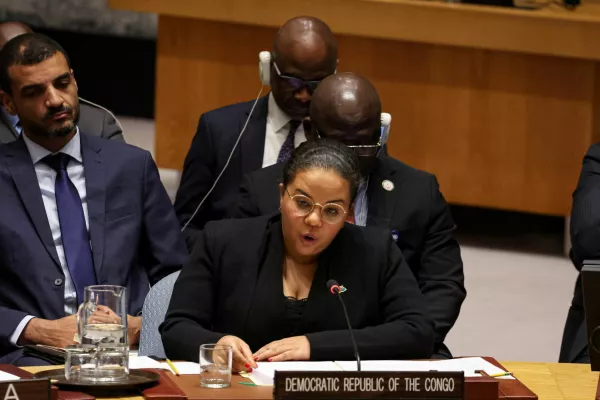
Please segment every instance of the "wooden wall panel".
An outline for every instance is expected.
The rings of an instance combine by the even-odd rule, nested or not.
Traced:
[[[298,15],[313,15],[326,21],[336,33],[375,38],[460,46],[475,48],[551,55],[600,60],[600,48],[597,44],[600,33],[600,0],[586,0],[574,11],[554,3],[537,10],[487,6],[449,2],[442,0],[435,1],[419,0],[276,0],[109,0],[109,5],[113,8],[155,13],[169,16],[271,27],[276,28],[288,19]]]
[[[570,194],[575,185],[582,157],[596,130],[595,116],[598,93],[596,86],[597,67],[592,61],[338,35],[340,50],[340,71],[358,72],[371,79],[379,90],[385,111],[393,115],[389,146],[391,154],[409,164],[436,174],[449,201],[454,203],[566,216],[570,205]],[[180,169],[195,131],[199,114],[220,106],[254,98],[260,86],[257,65],[258,51],[270,48],[275,30],[271,28],[162,16],[159,23],[156,112],[157,156],[159,166]]]

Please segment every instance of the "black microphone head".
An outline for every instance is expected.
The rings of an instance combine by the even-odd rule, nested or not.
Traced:
[[[326,286],[327,284],[327,289],[329,290],[334,286],[336,285],[339,286],[339,284],[336,280],[332,279],[331,279],[327,281]]]
[[[332,294],[336,294],[339,292],[340,288],[339,289],[339,284],[336,280],[332,279],[329,279],[326,284],[327,288]]]

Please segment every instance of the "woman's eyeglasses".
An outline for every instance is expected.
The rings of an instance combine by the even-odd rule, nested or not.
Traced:
[[[287,194],[293,203],[295,212],[298,217],[304,217],[312,213],[316,205],[321,208],[321,219],[328,224],[336,224],[344,221],[347,213],[343,207],[335,203],[328,203],[324,205],[315,202],[307,196],[299,194],[293,196],[286,190]]]
[[[368,145],[347,145],[347,147],[353,149],[359,157],[371,157],[377,155],[378,150],[381,146],[381,136],[376,144]],[[315,127],[315,131],[319,139],[323,139],[320,133]]]
[[[304,80],[299,78],[283,75],[281,73],[276,63],[273,61],[273,65],[278,77],[285,81],[294,91],[298,91],[306,87],[309,93],[312,94],[320,83],[323,78],[320,80]]]

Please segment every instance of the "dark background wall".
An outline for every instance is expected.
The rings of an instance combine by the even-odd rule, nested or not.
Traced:
[[[62,45],[70,56],[81,96],[87,99],[100,104],[112,110],[115,114],[130,116],[150,118],[154,118],[155,62],[156,40],[149,39],[112,36],[101,34],[92,34],[33,27],[37,31],[50,36]]]
[[[80,90],[81,96],[98,103],[121,115],[154,118],[154,84],[157,17],[153,14],[109,10],[106,0],[0,0],[0,21],[20,21],[29,25],[36,31],[46,34],[56,40],[65,48],[71,59]]]

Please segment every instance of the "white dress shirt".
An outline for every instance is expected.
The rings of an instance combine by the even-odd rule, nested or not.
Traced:
[[[34,166],[53,240],[64,276],[64,295],[65,303],[64,310],[66,315],[74,314],[77,310],[77,300],[76,291],[67,264],[61,234],[58,212],[55,195],[55,183],[57,172],[41,160],[52,153],[30,140],[26,135],[22,135],[32,160]],[[76,188],[82,202],[86,225],[89,231],[89,224],[86,188],[79,130],[75,135],[59,152],[73,157],[66,168],[69,178]],[[11,336],[10,340],[11,344],[16,345],[18,340],[27,324],[34,316],[26,316],[19,324]]]
[[[268,100],[268,109],[264,150],[262,168],[267,167],[276,163],[280,150],[288,135],[292,118],[288,116],[285,112],[280,109],[271,93]],[[304,129],[301,123],[295,133],[294,147],[296,147],[306,140]]]

